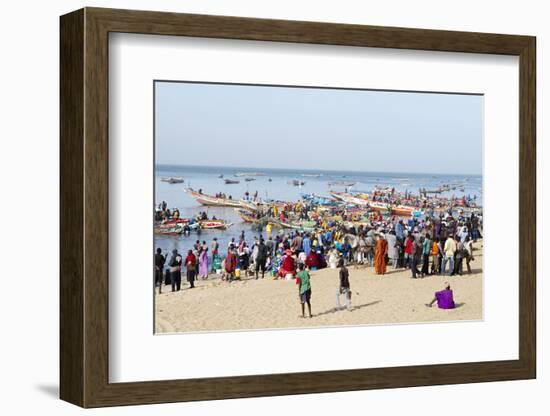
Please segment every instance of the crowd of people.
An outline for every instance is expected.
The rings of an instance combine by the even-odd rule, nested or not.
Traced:
[[[262,234],[254,235],[252,241],[248,243],[243,230],[238,239],[234,238],[222,249],[216,237],[208,244],[198,239],[185,256],[174,249],[169,257],[158,248],[155,257],[155,282],[161,292],[163,283],[170,286],[174,292],[180,290],[183,269],[190,288],[194,288],[196,279],[207,279],[211,273],[219,274],[223,281],[230,282],[247,277],[262,279],[267,275],[275,279],[297,279],[303,316],[306,304],[311,316],[311,283],[308,272],[330,267],[339,270],[339,284],[336,296],[336,308],[340,308],[340,296],[344,295],[347,308],[351,310],[351,293],[347,266],[351,264],[361,267],[373,267],[376,275],[385,275],[389,267],[396,269],[403,268],[411,270],[411,278],[416,279],[431,275],[459,275],[472,272],[470,264],[474,257],[474,242],[481,238],[482,220],[477,214],[452,216],[449,212],[420,219],[413,217],[406,219],[393,217],[386,220],[372,220],[369,225],[349,226],[339,223],[309,232],[294,230],[271,235],[270,228],[265,239]],[[449,292],[445,292],[443,304],[450,305]],[[444,290],[450,290],[450,285],[446,283]]]

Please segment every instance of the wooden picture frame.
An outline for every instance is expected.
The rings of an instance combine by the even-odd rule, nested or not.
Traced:
[[[60,326],[60,395],[62,399],[83,407],[93,407],[327,392],[525,379],[536,378],[536,222],[535,61],[536,41],[534,37],[524,36],[428,30],[231,17],[90,8],[85,8],[63,16],[60,20],[61,37],[60,42],[61,89],[60,94],[61,167]],[[347,370],[125,383],[109,383],[108,374],[108,139],[108,36],[110,32],[287,42],[508,55],[518,56],[520,69],[519,144],[520,175],[519,192],[521,196],[519,210],[519,360]]]

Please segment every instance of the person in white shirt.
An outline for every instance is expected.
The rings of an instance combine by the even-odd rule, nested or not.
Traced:
[[[449,271],[448,273],[451,277],[454,273],[454,256],[457,249],[457,244],[450,234],[445,243],[443,251],[444,256],[443,256],[440,274],[444,274],[445,272],[447,263],[449,263]]]

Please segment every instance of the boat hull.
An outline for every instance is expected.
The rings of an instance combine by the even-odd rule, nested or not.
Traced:
[[[189,190],[185,191],[198,202],[202,205],[207,206],[223,207],[242,208],[253,211],[258,208],[254,204],[247,201],[237,200],[225,198],[219,198],[212,196],[203,194]]]
[[[231,223],[227,223],[224,221],[213,221],[208,220],[204,221],[200,221],[200,225],[201,229],[209,230],[210,229],[226,229],[232,225]]]

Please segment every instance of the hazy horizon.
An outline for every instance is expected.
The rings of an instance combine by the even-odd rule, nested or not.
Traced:
[[[385,174],[401,174],[428,175],[451,176],[482,176],[482,174],[460,173],[430,172],[418,172],[396,171],[382,171],[360,170],[349,170],[342,169],[338,170],[328,169],[313,169],[293,168],[291,167],[287,168],[248,166],[250,167],[240,166],[216,165],[177,164],[179,163],[159,163],[155,163],[155,168],[162,167],[200,168],[234,169],[237,171],[240,169],[248,171],[261,172],[265,170],[295,171],[317,173],[362,173],[367,174],[371,173],[374,174],[378,173]]]
[[[482,175],[483,96],[454,94],[268,86],[157,81],[155,85],[155,164],[164,165],[222,167],[250,169],[280,169],[287,170],[438,174],[443,175]]]

